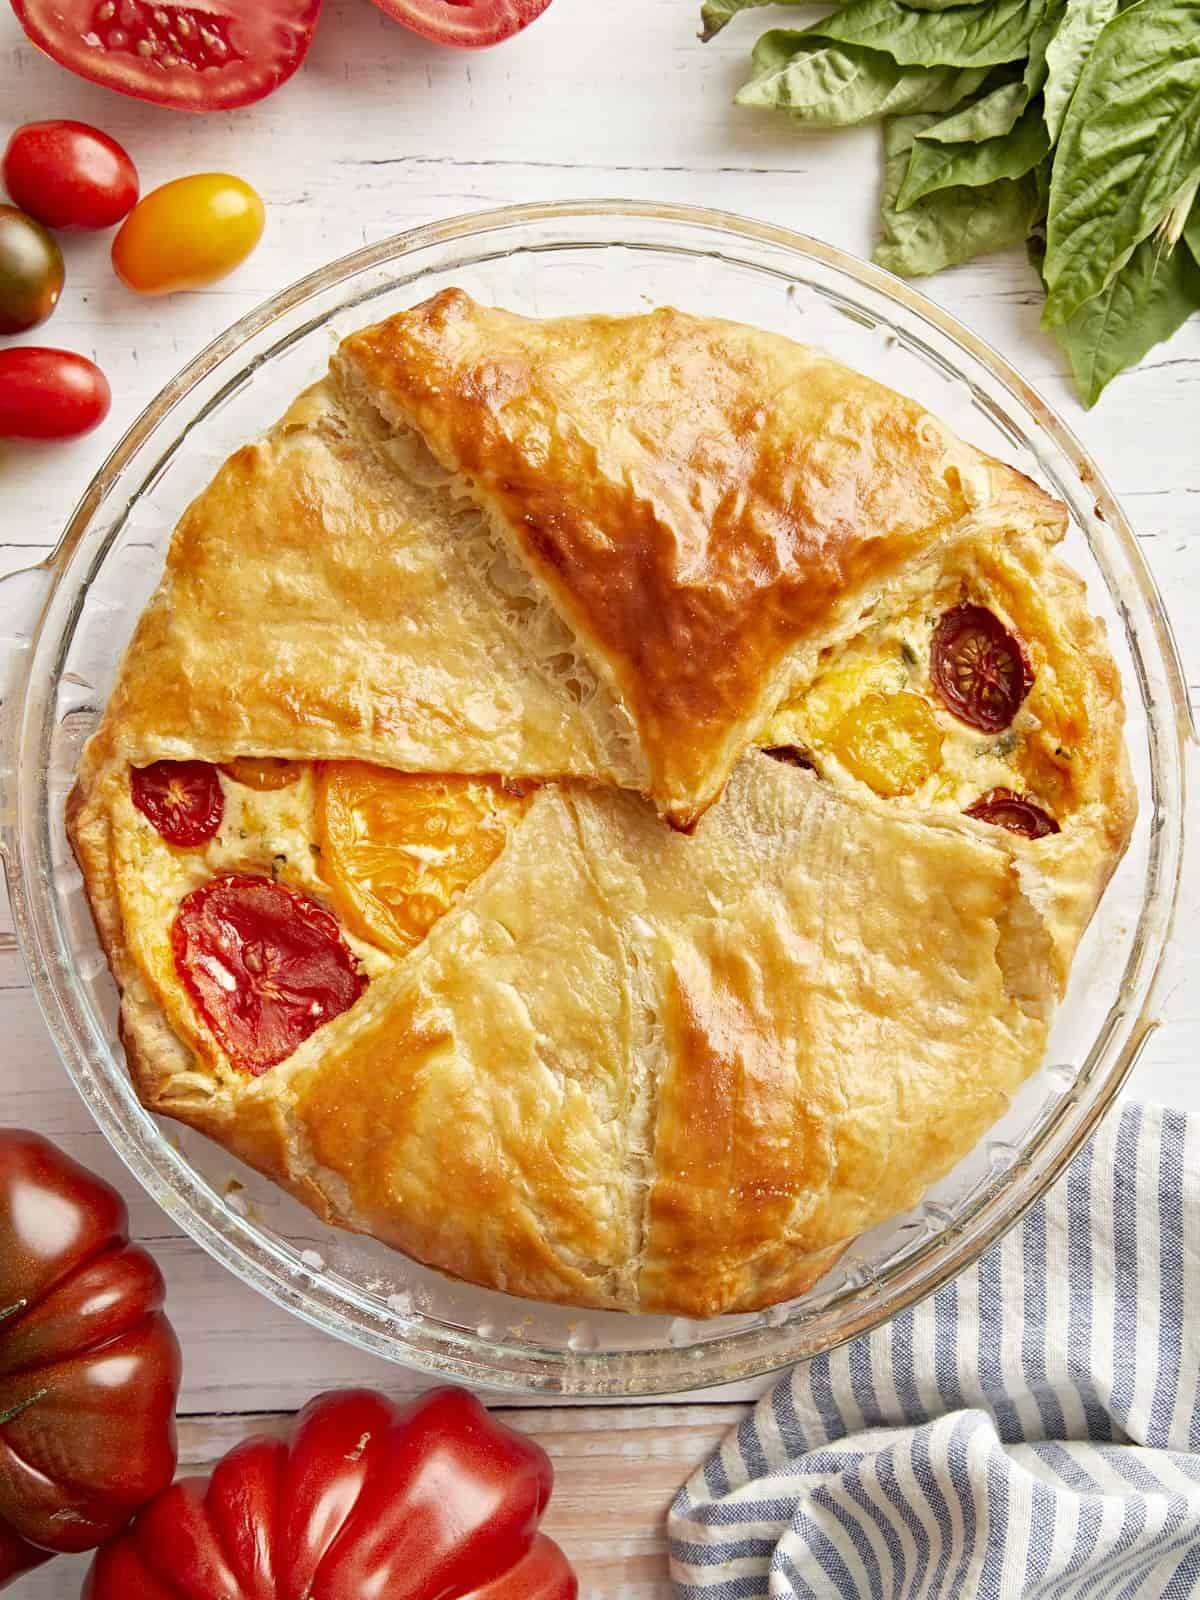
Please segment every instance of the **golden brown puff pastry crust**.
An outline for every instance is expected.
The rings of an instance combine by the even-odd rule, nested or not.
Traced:
[[[81,771],[68,824],[122,999],[122,1035],[143,1102],[217,1137],[334,1223],[373,1234],[444,1272],[516,1294],[585,1305],[701,1316],[764,1306],[803,1292],[859,1233],[907,1206],[970,1149],[1038,1061],[1074,949],[1134,822],[1118,677],[1078,580],[1052,553],[1066,513],[1022,477],[956,440],[911,402],[779,337],[675,312],[533,323],[449,293],[344,342],[331,370],[263,440],[235,454],[183,519]],[[337,910],[337,890],[320,855],[317,762],[346,760],[414,773],[487,773],[540,781],[499,854],[408,954],[349,939],[369,983],[360,999],[257,1079],[228,1060],[179,980],[170,933],[182,897],[221,872],[270,873]],[[1026,641],[1035,681],[1004,741],[984,741],[937,706],[924,661],[936,612],[969,599]],[[173,849],[132,804],[129,769],[163,758],[224,762],[243,754],[305,762],[293,787],[258,796],[225,778],[222,829],[202,847]],[[883,799],[837,760],[831,703],[897,688],[926,702],[942,761],[921,788]],[[1053,811],[1062,831],[1031,841],[961,815],[972,784],[1008,783]],[[818,770],[802,770],[754,749],[802,739]]]
[[[663,308],[640,318],[584,317],[538,321],[478,305],[460,291],[447,290],[424,305],[346,339],[337,359],[388,417],[414,427],[545,584],[635,719],[658,807],[680,826],[690,826],[715,796],[780,690],[793,651],[828,631],[862,596],[983,508],[1011,498],[1035,524],[1062,531],[1064,511],[1019,475],[952,440],[918,405],[776,334]]]

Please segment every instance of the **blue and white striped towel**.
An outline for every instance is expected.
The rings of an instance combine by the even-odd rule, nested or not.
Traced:
[[[1016,1600],[1173,1600],[1200,1594],[1200,1122],[1162,1108],[1129,1104],[1113,1114],[1048,1195],[971,1269],[881,1330],[797,1367],[783,1379],[679,1494],[670,1518],[672,1569],[679,1600]]]

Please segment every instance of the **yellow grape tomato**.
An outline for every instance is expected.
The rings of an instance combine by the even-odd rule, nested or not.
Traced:
[[[913,793],[936,771],[941,761],[942,737],[928,704],[917,695],[904,691],[893,694],[869,693],[844,715],[829,740],[830,747],[850,772],[881,796],[892,797]]]
[[[259,242],[265,223],[264,207],[258,193],[245,182],[228,174],[206,173],[173,180],[145,195],[131,211],[113,242],[112,257],[115,272],[126,285],[140,294],[154,295],[203,286],[224,277],[245,260]]]

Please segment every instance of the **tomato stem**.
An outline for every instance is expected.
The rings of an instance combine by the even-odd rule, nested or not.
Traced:
[[[0,1413],[0,1427],[8,1424],[30,1407],[46,1396],[49,1392],[48,1387],[43,1387],[8,1409]]]

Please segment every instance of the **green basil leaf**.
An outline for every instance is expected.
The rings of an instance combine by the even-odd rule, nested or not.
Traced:
[[[1067,0],[1066,8],[1057,31],[1046,52],[1048,71],[1045,89],[1046,123],[1053,141],[1058,139],[1069,104],[1089,54],[1103,28],[1117,14],[1117,0]]]
[[[1050,141],[1044,125],[1041,103],[1039,98],[1030,103],[1009,134],[980,142],[952,145],[929,143],[924,137],[914,140],[909,166],[896,203],[897,211],[904,212],[926,195],[955,186],[980,187],[1001,179],[1017,179],[1032,171],[1049,151]]]
[[[1041,92],[1046,82],[1048,73],[1047,53],[1062,22],[1062,7],[1066,0],[1051,0],[1046,14],[1031,36],[1022,80],[1028,101]]]
[[[1069,357],[1080,400],[1090,409],[1113,377],[1140,361],[1152,347],[1170,337],[1200,306],[1200,264],[1182,244],[1171,251],[1158,239],[1147,238],[1139,244],[1126,264],[1101,292],[1053,330]]]
[[[998,65],[1026,57],[1031,39],[1047,11],[1048,0],[984,0],[940,11],[910,10],[896,4],[894,0],[855,0],[843,10],[814,24],[808,31],[820,37],[884,51],[902,65],[979,67]]]
[[[985,73],[948,68],[902,67],[883,53],[849,46],[828,45],[802,31],[778,29],[764,33],[753,50],[754,75],[735,96],[738,105],[784,109],[809,127],[832,128],[854,125],[897,113],[947,110],[978,87]]]
[[[1008,81],[989,88],[987,83],[979,95],[928,129],[920,140],[946,144],[973,143],[1003,136],[1011,131],[1028,102],[1029,96],[1022,81]]]
[[[1029,54],[1020,77],[1015,76],[1019,63],[999,67],[991,73],[980,94],[921,136],[925,140],[949,144],[997,138],[1010,133],[1033,97],[1040,91],[1046,79],[1046,50],[1061,19],[1055,9],[1043,21],[1030,39]]]
[[[881,212],[883,236],[873,255],[876,262],[884,268],[907,277],[923,276],[1024,239],[1037,209],[1037,188],[1031,175],[1018,180],[1002,179],[980,188],[955,187],[933,193],[901,213],[896,204],[905,178],[915,138],[933,123],[929,115],[889,118],[884,127],[885,165]]]
[[[701,40],[706,42],[715,37],[736,15],[744,10],[761,7],[771,4],[803,4],[807,0],[704,0],[701,10]]]
[[[1045,271],[1048,293],[1043,320],[1048,327],[1066,322],[1089,298],[1099,293],[1131,256],[1137,245],[1157,228],[1191,181],[1200,176],[1200,0],[1141,0],[1105,24],[1082,70],[1063,123],[1055,158],[1048,220]]]

